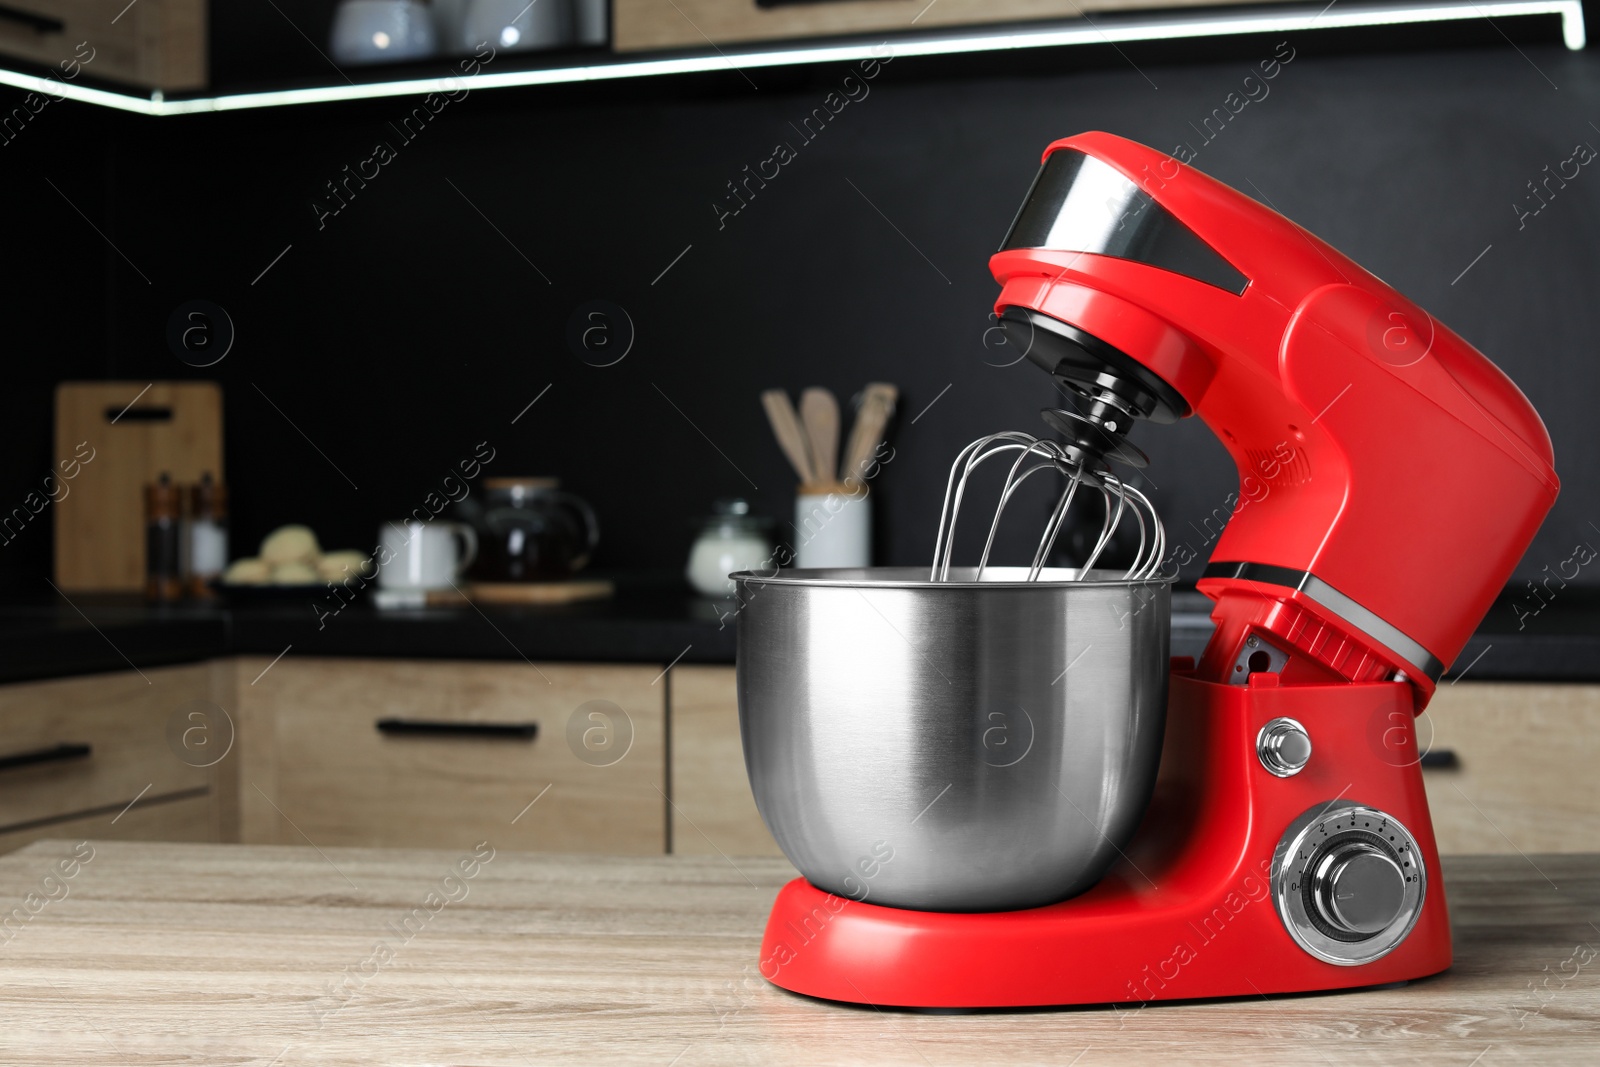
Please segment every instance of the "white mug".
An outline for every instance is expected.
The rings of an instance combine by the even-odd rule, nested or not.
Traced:
[[[380,531],[382,550],[379,559],[378,581],[381,588],[418,590],[451,588],[476,558],[478,543],[476,532],[464,524],[446,521],[421,522],[416,520],[397,520],[384,525]]]

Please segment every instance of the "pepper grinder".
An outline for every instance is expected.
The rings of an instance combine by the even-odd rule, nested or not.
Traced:
[[[180,555],[180,534],[182,515],[182,494],[167,472],[162,472],[157,483],[145,485],[147,600],[163,602],[177,601],[182,595],[182,581]]]

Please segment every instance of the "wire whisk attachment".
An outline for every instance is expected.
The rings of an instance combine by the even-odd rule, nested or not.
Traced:
[[[956,526],[971,473],[992,457],[1016,452],[993,516],[974,580],[982,581],[1006,506],[1022,483],[1040,471],[1053,470],[1066,479],[1066,485],[1051,512],[1037,546],[1026,580],[1037,581],[1079,491],[1100,493],[1106,507],[1100,535],[1077,575],[1081,578],[1094,567],[1129,512],[1138,526],[1139,540],[1134,560],[1122,575],[1123,580],[1153,579],[1160,571],[1166,545],[1164,526],[1147,496],[1105,469],[1091,469],[1084,451],[1077,446],[1038,438],[1021,431],[1005,431],[981,438],[967,445],[953,462],[947,485],[929,581],[948,581]]]

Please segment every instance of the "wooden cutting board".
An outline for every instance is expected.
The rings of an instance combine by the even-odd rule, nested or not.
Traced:
[[[564,604],[609,597],[614,593],[614,583],[604,579],[573,580],[563,581],[495,582],[473,582],[462,591],[454,589],[429,591],[426,597],[428,606],[455,606],[470,601],[482,604],[510,605],[523,604]]]
[[[63,481],[67,493],[54,504],[55,581],[64,592],[139,592],[145,588],[144,486],[166,471],[177,484],[195,484],[205,472],[223,482],[222,388],[215,382],[70,382],[56,387],[55,454],[58,459],[93,455],[70,481]]]

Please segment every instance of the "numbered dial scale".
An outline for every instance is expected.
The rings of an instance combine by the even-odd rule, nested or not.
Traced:
[[[1306,811],[1288,828],[1275,853],[1272,872],[1275,905],[1287,931],[1304,950],[1330,963],[1351,966],[1370,962],[1387,954],[1405,938],[1418,919],[1426,890],[1426,870],[1414,837],[1404,826],[1384,812],[1347,801],[1335,801]]]

